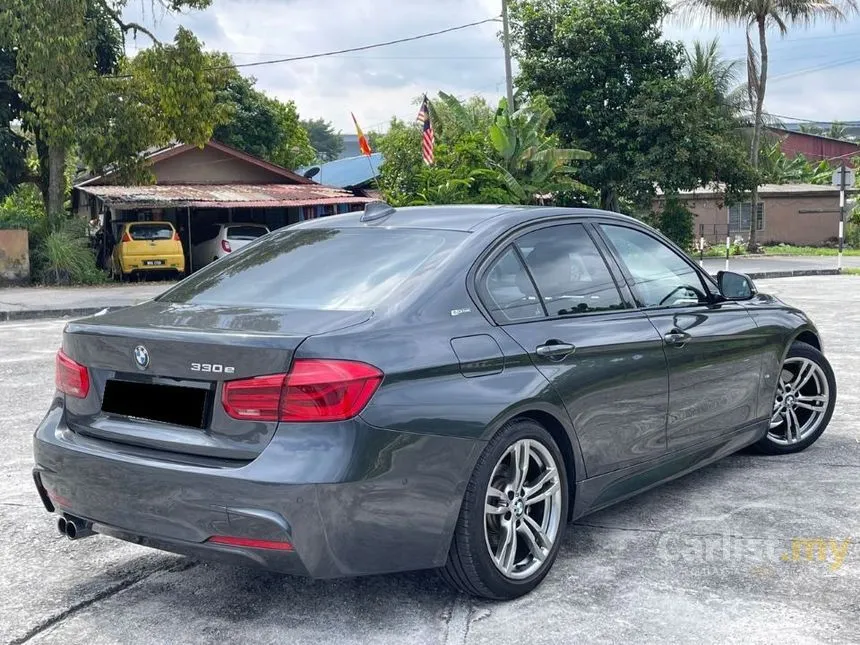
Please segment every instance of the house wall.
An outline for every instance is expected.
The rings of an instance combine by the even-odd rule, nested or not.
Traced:
[[[193,149],[158,162],[151,167],[158,184],[228,184],[291,183],[285,177],[231,156],[219,150],[209,147],[202,149]]]
[[[28,237],[28,230],[0,230],[0,285],[11,284],[20,284],[29,282],[30,274]]]
[[[838,159],[844,160],[847,165],[853,165],[853,157],[860,155],[860,145],[850,142],[843,141],[802,133],[785,133],[781,131],[775,131],[781,136],[781,149],[790,159],[802,154],[809,160],[815,162],[827,159],[834,163],[838,164]]]
[[[838,236],[839,216],[839,199],[836,193],[832,195],[804,196],[774,196],[762,195],[761,200],[764,205],[764,227],[758,234],[759,243],[783,243],[801,245],[820,245]],[[724,244],[728,229],[728,212],[718,197],[698,197],[683,200],[695,215],[694,234],[697,239],[702,234],[711,245]],[[745,240],[747,234],[739,233]],[[658,202],[655,207],[662,208]]]

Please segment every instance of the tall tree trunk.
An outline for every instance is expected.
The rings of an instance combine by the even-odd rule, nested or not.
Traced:
[[[66,150],[64,146],[53,143],[49,143],[48,148],[48,185],[46,206],[48,217],[51,218],[59,217],[62,213],[64,204],[65,192],[65,168]]]
[[[47,213],[48,196],[49,190],[49,164],[48,145],[42,137],[40,128],[36,127],[34,131],[35,144],[38,161],[38,185],[44,204]]]
[[[602,210],[614,212],[620,212],[620,208],[617,191],[613,186],[601,188],[600,195],[600,207]]]
[[[757,21],[759,37],[760,53],[760,73],[756,97],[754,133],[751,150],[751,162],[754,169],[758,171],[760,158],[760,145],[763,126],[763,107],[766,91],[768,72],[768,51],[766,35],[766,25],[764,17],[760,17]],[[755,184],[752,193],[748,248],[755,251],[758,247],[757,236],[757,219],[759,196],[758,184]]]

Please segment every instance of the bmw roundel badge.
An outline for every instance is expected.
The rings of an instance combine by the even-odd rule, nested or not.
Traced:
[[[150,356],[148,350],[143,345],[139,345],[134,348],[134,359],[137,367],[142,370],[146,370],[150,364]]]

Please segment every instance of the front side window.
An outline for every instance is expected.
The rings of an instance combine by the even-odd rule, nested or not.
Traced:
[[[553,317],[602,312],[626,308],[613,277],[594,243],[581,224],[569,224],[539,229],[518,239],[516,243],[534,280],[549,315]]]
[[[706,300],[705,287],[697,271],[673,250],[657,239],[640,231],[621,226],[601,225],[601,228],[615,249],[633,279],[632,287],[639,305],[643,307],[653,307],[688,306],[702,303]]]

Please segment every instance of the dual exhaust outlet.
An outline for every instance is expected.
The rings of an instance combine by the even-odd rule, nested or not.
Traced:
[[[64,515],[59,518],[57,524],[58,531],[69,539],[72,540],[82,539],[94,535],[95,533],[92,528],[92,523],[69,515]]]

